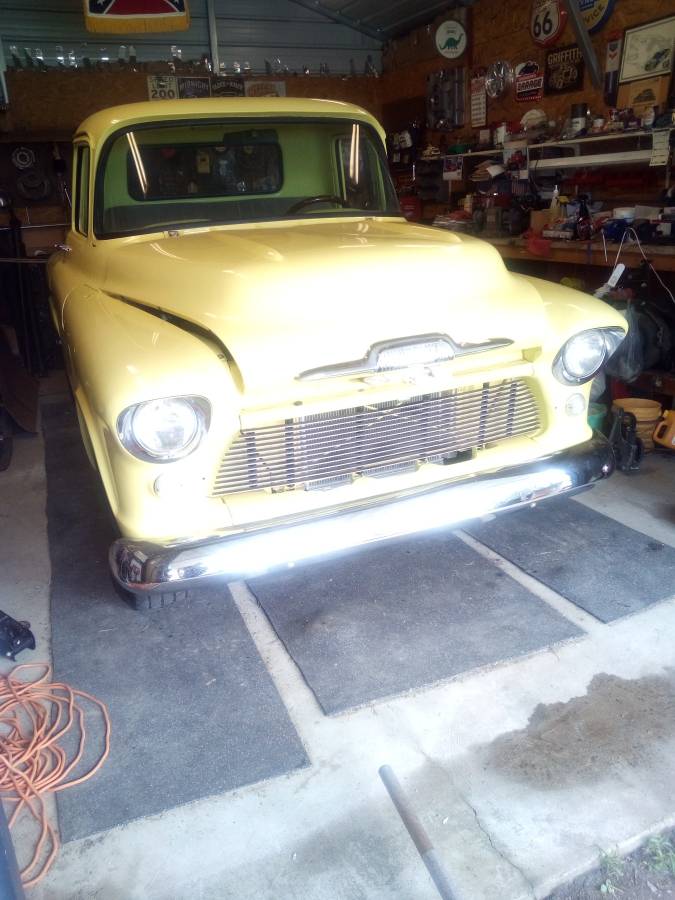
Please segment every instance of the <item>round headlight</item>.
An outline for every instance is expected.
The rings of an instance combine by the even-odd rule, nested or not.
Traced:
[[[564,345],[554,361],[553,370],[555,375],[562,381],[569,384],[578,384],[588,381],[595,375],[602,365],[607,355],[607,344],[603,333],[598,330],[592,329],[580,333],[569,339]]]
[[[118,418],[118,434],[123,445],[132,453],[140,458],[152,461],[169,461],[184,457],[195,449],[208,427],[208,404],[200,398],[188,397],[174,397],[147,401],[128,408]]]

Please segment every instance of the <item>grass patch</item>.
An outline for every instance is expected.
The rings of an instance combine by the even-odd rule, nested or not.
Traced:
[[[675,875],[675,847],[671,840],[662,835],[656,835],[648,840],[645,849],[645,861],[648,868],[654,873],[663,874]]]
[[[605,876],[611,879],[618,879],[622,877],[625,869],[625,860],[615,851],[600,851],[600,866],[602,871]]]
[[[675,828],[663,834],[651,837],[635,850],[623,857],[616,849],[606,850],[599,849],[598,867],[561,886],[550,894],[548,900],[602,900],[607,897],[616,900],[675,900]]]

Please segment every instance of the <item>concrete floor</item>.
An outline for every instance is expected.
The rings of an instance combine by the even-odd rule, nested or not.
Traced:
[[[233,595],[312,760],[310,769],[179,808],[64,846],[52,871],[30,897],[166,900],[177,898],[285,898],[348,900],[359,898],[433,898],[439,896],[377,775],[380,765],[392,766],[437,850],[459,900],[508,900],[544,896],[557,884],[594,865],[600,848],[630,849],[646,835],[675,823],[675,597],[633,616],[605,626],[467,536],[465,540],[587,632],[586,636],[523,658],[333,718],[326,717],[245,584],[232,585]],[[11,468],[0,476],[0,608],[33,622],[40,652],[22,655],[20,662],[49,657],[48,601],[49,565],[44,516],[45,484],[41,439],[19,438]],[[641,474],[628,478],[620,474],[582,497],[580,501],[675,547],[675,458],[650,456]],[[20,853],[27,836],[16,834]]]

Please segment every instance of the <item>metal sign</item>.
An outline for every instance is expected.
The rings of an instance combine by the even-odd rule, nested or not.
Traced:
[[[148,75],[147,80],[148,98],[152,100],[177,99],[179,95],[178,92],[178,80],[176,76],[170,75]]]
[[[530,23],[530,30],[533,41],[540,46],[548,46],[555,43],[561,36],[565,28],[567,17],[567,12],[562,4],[562,0],[533,0],[532,11]]]
[[[533,102],[541,100],[543,96],[544,82],[544,76],[539,73],[539,64],[531,60],[516,67],[515,86],[515,97],[518,102]]]
[[[449,59],[456,59],[463,55],[467,47],[467,36],[464,26],[459,22],[455,20],[447,20],[440,24],[436,32],[435,39],[437,49],[440,54]]]
[[[191,99],[210,96],[210,80],[208,76],[202,76],[190,77],[178,76],[178,90],[180,98]]]
[[[487,121],[487,99],[485,85],[485,76],[482,75],[471,78],[470,91],[471,126],[480,128],[486,125]]]
[[[578,91],[583,88],[585,69],[584,60],[578,45],[568,45],[549,51],[546,55],[545,89],[547,95]]]
[[[593,34],[601,29],[607,22],[611,16],[615,5],[615,0],[579,0],[579,6],[583,20],[589,33]]]
[[[216,75],[211,77],[211,97],[227,97],[244,96],[245,92],[244,82],[243,78],[223,76]]]

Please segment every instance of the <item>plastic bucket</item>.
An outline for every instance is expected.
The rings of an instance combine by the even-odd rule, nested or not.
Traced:
[[[601,431],[607,412],[607,405],[590,402],[588,409],[588,423],[594,430]]]
[[[633,414],[636,419],[638,436],[642,439],[646,452],[654,449],[653,434],[662,412],[661,406],[657,401],[635,398],[622,398],[614,400],[614,406]]]

